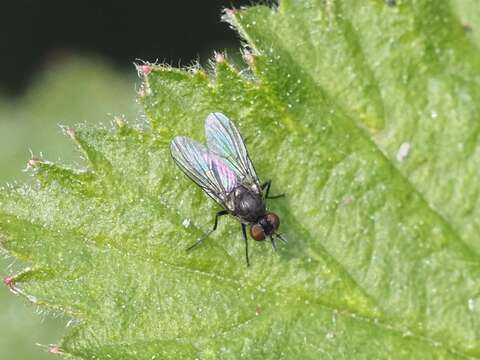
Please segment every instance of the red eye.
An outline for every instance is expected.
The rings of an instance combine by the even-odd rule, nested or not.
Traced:
[[[265,234],[262,226],[258,224],[253,224],[250,229],[250,234],[253,239],[257,241],[261,241],[265,239]]]
[[[273,226],[276,231],[278,229],[280,224],[280,220],[278,216],[276,214],[272,213],[268,213],[266,216],[267,221]]]

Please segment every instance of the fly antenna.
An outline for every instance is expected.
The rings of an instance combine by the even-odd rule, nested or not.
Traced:
[[[282,237],[282,235],[277,233],[278,234],[275,234],[277,238],[278,238],[285,244],[289,243],[288,242],[286,238]]]

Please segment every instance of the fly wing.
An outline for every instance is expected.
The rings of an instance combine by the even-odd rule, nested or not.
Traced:
[[[171,143],[171,153],[174,160],[184,173],[205,191],[210,196],[222,205],[225,205],[227,196],[235,187],[238,181],[238,177],[230,168],[226,163],[224,159],[213,153],[208,151],[204,146],[189,138],[180,136],[174,138]]]
[[[224,159],[228,165],[235,173],[243,184],[252,186],[258,192],[260,192],[259,182],[253,165],[250,159],[243,140],[237,128],[224,114],[216,112],[209,114],[206,120],[205,127],[208,150]]]

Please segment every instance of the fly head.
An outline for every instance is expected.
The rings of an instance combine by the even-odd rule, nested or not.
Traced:
[[[261,217],[251,226],[250,230],[250,234],[253,239],[257,241],[263,241],[267,237],[275,234],[278,229],[280,224],[280,220],[278,216],[274,213],[269,212],[265,214],[265,215]]]

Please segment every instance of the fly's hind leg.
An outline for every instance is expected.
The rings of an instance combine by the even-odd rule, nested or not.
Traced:
[[[264,190],[266,189],[265,194],[265,199],[274,199],[282,197],[286,196],[285,195],[284,193],[278,195],[270,196],[269,197],[269,193],[271,185],[272,180],[268,180],[261,185],[261,189]]]
[[[242,229],[242,232],[245,243],[245,251],[247,266],[250,266],[248,250],[248,242],[246,230],[246,225],[242,223],[241,225]]]
[[[217,213],[215,217],[214,224],[213,228],[207,233],[199,239],[193,244],[186,249],[186,251],[190,251],[201,243],[212,233],[216,230],[218,223],[218,218],[229,213],[227,212],[229,211],[223,210]]]

